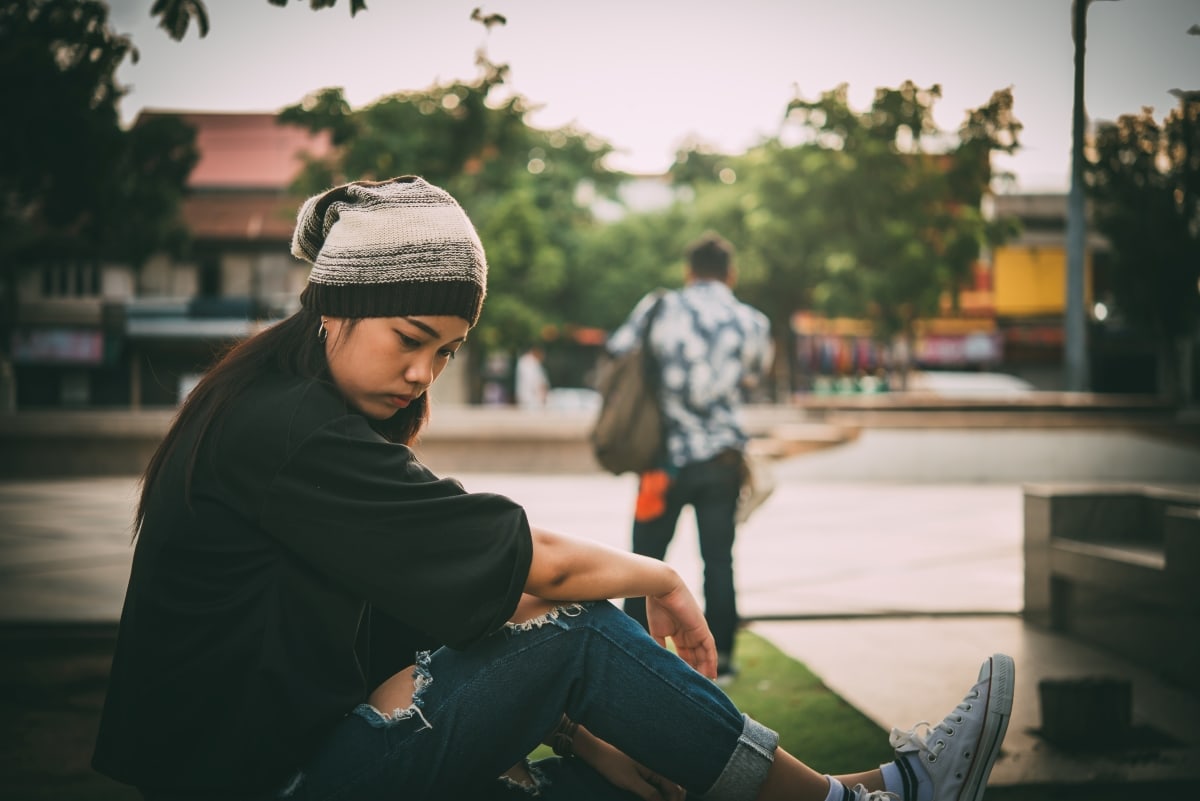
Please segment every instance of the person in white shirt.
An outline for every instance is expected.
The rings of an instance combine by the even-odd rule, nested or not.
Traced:
[[[540,346],[534,345],[519,357],[516,364],[515,391],[517,405],[524,409],[539,409],[545,406],[550,386],[543,364],[544,352]]]

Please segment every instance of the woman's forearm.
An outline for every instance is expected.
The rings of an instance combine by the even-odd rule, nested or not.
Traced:
[[[681,579],[674,570],[661,561],[619,550],[587,540],[563,536],[535,528],[533,532],[533,557],[525,588],[526,593],[545,599],[567,601],[597,600],[644,596],[657,597],[671,592],[681,585]]]

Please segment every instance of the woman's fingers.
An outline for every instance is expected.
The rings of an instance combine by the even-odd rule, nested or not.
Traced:
[[[647,771],[644,776],[646,792],[638,792],[640,796],[651,801],[684,801],[686,793],[682,787],[656,774]]]

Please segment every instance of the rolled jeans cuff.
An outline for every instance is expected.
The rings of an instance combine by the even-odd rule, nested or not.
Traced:
[[[707,801],[750,801],[757,796],[773,761],[779,738],[778,733],[743,714],[744,726],[733,753],[715,782],[703,797]]]

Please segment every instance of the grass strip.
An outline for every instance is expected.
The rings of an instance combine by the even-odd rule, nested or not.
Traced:
[[[781,746],[815,769],[828,774],[848,773],[871,769],[893,757],[886,732],[832,691],[804,665],[785,654],[768,641],[750,631],[739,632],[737,644],[738,676],[724,689],[740,710],[779,733]]]
[[[892,758],[886,732],[834,693],[801,663],[789,657],[765,639],[749,631],[741,630],[737,642],[738,675],[724,690],[741,711],[779,733],[781,745],[815,769],[831,774],[846,773],[870,769]],[[549,747],[541,746],[530,755],[537,760],[552,755]]]

